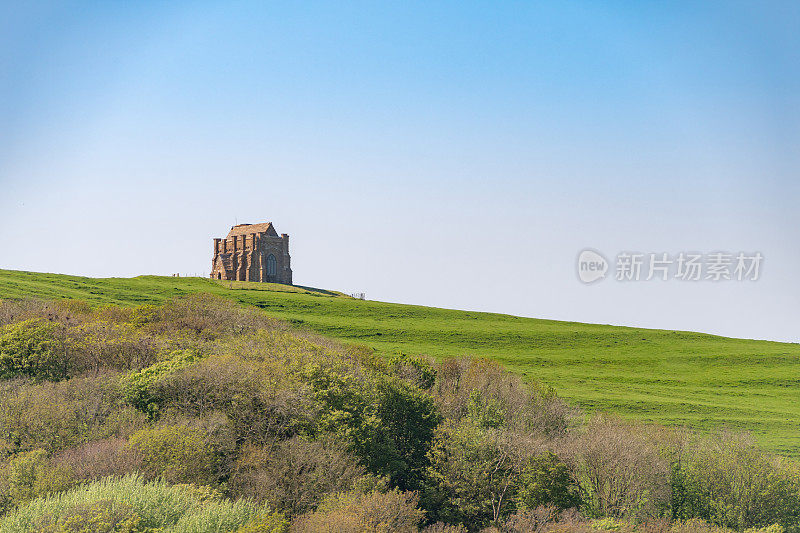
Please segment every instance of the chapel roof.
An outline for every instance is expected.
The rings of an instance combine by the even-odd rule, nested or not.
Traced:
[[[238,224],[232,227],[226,238],[230,238],[234,236],[247,235],[254,233],[265,233],[270,236],[279,237],[271,222],[265,222],[267,223],[247,224]]]

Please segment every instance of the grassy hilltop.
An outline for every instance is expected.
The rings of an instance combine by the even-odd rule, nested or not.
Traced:
[[[209,292],[264,309],[269,314],[331,337],[366,344],[385,354],[402,353],[425,354],[438,358],[463,355],[485,356],[498,361],[512,371],[554,386],[559,394],[589,409],[605,409],[638,419],[703,428],[722,425],[751,430],[765,447],[784,454],[800,457],[800,344],[734,339],[698,333],[632,328],[534,319],[498,314],[471,312],[353,299],[332,291],[281,285],[151,276],[99,279],[61,275],[0,270],[0,298],[76,298],[95,304],[136,305],[159,302],[184,293]]]

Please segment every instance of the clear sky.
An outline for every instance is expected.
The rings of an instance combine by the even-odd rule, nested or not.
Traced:
[[[295,283],[367,294],[367,298],[558,319],[702,331],[742,337],[800,341],[800,3],[786,2],[128,2],[3,2],[0,22],[0,267],[97,276],[209,272],[213,237],[224,236],[233,223],[273,221],[278,231],[290,233]],[[612,259],[620,252],[761,252],[765,259],[756,282],[617,281],[610,278],[585,286],[576,277],[576,256],[588,246]]]

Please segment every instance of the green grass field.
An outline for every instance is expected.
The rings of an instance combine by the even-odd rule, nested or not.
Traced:
[[[752,431],[766,448],[800,458],[800,344],[735,339],[689,332],[631,328],[534,319],[497,314],[471,312],[353,299],[331,291],[281,285],[150,276],[102,279],[0,270],[0,298],[76,298],[99,304],[133,305],[159,302],[174,296],[205,291],[263,308],[269,314],[334,338],[367,344],[385,354],[404,352],[441,357],[466,355],[490,357],[529,379],[539,380],[555,387],[559,394],[588,409],[604,409],[638,419],[705,429],[723,425]]]

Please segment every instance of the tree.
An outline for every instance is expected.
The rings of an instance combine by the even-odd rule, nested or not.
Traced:
[[[351,450],[372,473],[389,476],[394,484],[403,489],[415,489],[419,487],[428,461],[427,455],[433,435],[434,428],[438,425],[440,418],[432,397],[415,386],[399,379],[387,376],[370,376],[371,379],[359,378],[336,368],[310,363],[302,371],[303,378],[312,386],[317,415],[312,434],[332,433],[340,440],[349,444]]]
[[[598,415],[590,420],[584,432],[573,436],[567,446],[572,456],[576,471],[575,475],[584,505],[584,511],[595,517],[637,517],[658,516],[668,509],[670,498],[668,467],[666,459],[660,454],[655,436],[647,427],[610,416]]]
[[[677,516],[699,517],[719,525],[736,529],[759,528],[778,523],[789,529],[796,527],[800,518],[800,472],[797,465],[783,459],[770,456],[757,448],[754,442],[746,436],[729,433],[721,433],[702,438],[696,438],[688,443],[673,479],[679,480],[683,498],[675,502]]]
[[[384,456],[376,455],[370,457],[371,465],[377,473],[389,475],[394,483],[402,489],[418,489],[429,461],[427,456],[436,427],[441,419],[432,397],[415,386],[394,378],[384,378],[378,381],[376,389],[376,418],[379,422],[373,443],[386,452]]]
[[[479,527],[497,521],[514,510],[514,491],[524,461],[513,439],[504,431],[481,427],[468,418],[458,423],[448,421],[437,429],[429,456],[431,464],[428,470],[429,477],[444,493],[445,501],[440,514],[443,519],[454,522],[462,522],[472,527]]]
[[[528,459],[521,472],[518,484],[517,500],[520,507],[534,509],[540,506],[552,505],[561,510],[578,507],[581,503],[576,484],[571,474],[569,467],[554,454],[549,451]]]
[[[358,479],[365,475],[365,470],[354,457],[334,444],[308,440],[301,437],[295,437],[270,448],[248,445],[242,450],[229,483],[230,490],[235,496],[248,497],[269,502],[272,507],[291,516],[298,515],[313,509],[330,493],[350,491]]]

